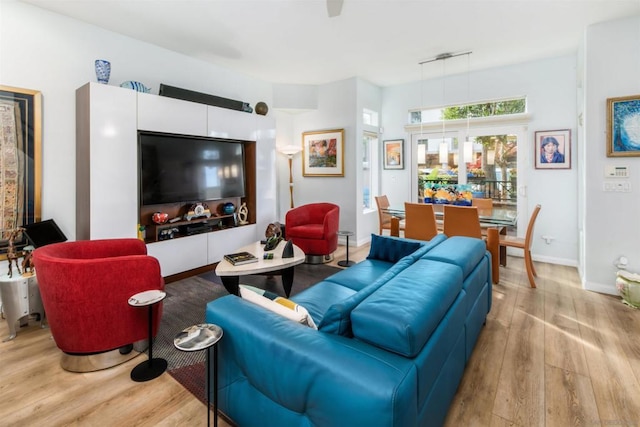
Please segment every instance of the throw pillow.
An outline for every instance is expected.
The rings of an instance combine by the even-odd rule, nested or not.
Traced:
[[[284,317],[315,329],[318,329],[314,321],[305,308],[290,300],[279,296],[277,294],[260,289],[252,286],[244,285],[239,285],[240,297],[274,312]]]
[[[367,258],[395,263],[405,256],[414,252],[420,248],[422,244],[420,242],[404,240],[404,239],[388,236],[383,236],[372,234],[371,237],[370,251]]]

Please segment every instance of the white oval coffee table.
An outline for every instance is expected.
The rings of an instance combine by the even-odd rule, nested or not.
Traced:
[[[215,272],[221,279],[225,287],[230,294],[239,295],[239,280],[240,276],[265,274],[276,275],[281,275],[284,289],[286,297],[289,297],[293,283],[294,271],[294,266],[304,263],[305,259],[305,253],[297,246],[293,244],[293,257],[289,258],[282,258],[282,253],[287,241],[281,241],[275,249],[271,251],[264,251],[264,246],[259,241],[239,248],[233,253],[244,252],[249,252],[258,258],[257,262],[247,264],[237,265],[232,264],[224,258],[218,263]],[[274,255],[272,259],[263,259],[265,253]]]

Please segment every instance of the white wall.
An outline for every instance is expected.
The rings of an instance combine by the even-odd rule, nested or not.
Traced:
[[[339,129],[344,129],[344,177],[302,177],[302,153],[295,156],[293,161],[294,205],[298,206],[314,202],[331,202],[340,206],[340,229],[356,231],[356,214],[354,198],[356,191],[356,167],[357,163],[356,146],[360,142],[355,124],[357,122],[356,109],[357,79],[354,78],[318,86],[318,109],[296,114],[278,113],[277,118],[278,145],[302,145],[302,132]],[[288,182],[288,167],[283,155],[280,160],[278,170],[279,178],[279,205],[280,219],[284,220],[286,213],[289,209]]]
[[[585,264],[581,270],[585,288],[615,294],[614,282],[616,269],[614,262],[621,254],[629,258],[628,271],[640,272],[640,254],[638,243],[640,239],[640,157],[606,157],[606,130],[607,98],[640,95],[640,87],[640,16],[627,19],[592,26],[587,29],[584,48],[585,62],[584,85],[584,140],[579,143],[585,147],[585,156],[584,192],[581,196],[584,228]],[[603,191],[605,165],[624,166],[629,167],[631,193],[612,193]]]
[[[0,84],[37,90],[43,93],[43,163],[42,218],[54,218],[68,237],[75,240],[75,90],[89,81],[96,81],[94,59],[106,59],[111,61],[112,67],[110,83],[117,85],[128,80],[140,81],[157,93],[161,83],[248,102],[253,106],[259,101],[271,103],[271,84],[264,82],[164,49],[110,32],[24,3],[2,1],[0,7]]]
[[[578,169],[576,151],[580,150],[574,137],[572,143],[573,160],[571,170],[535,170],[532,143],[535,131],[563,129],[570,129],[575,136],[576,125],[576,55],[559,57],[494,69],[471,72],[467,86],[467,74],[446,76],[446,87],[443,100],[442,78],[391,87],[383,89],[383,139],[404,138],[410,147],[410,135],[403,129],[408,120],[408,110],[416,108],[491,99],[526,96],[531,117],[525,140],[518,143],[518,157],[524,159],[525,170],[518,169],[519,180],[527,180],[527,212],[518,212],[525,217],[525,225],[535,205],[539,203],[543,206],[537,221],[532,251],[535,259],[548,262],[577,266],[578,254],[577,198],[577,183]],[[410,185],[414,178],[409,167],[402,170],[384,170],[381,194],[388,194],[391,204],[400,204],[406,200],[411,200]],[[554,236],[554,240],[548,245],[541,239],[542,235]]]

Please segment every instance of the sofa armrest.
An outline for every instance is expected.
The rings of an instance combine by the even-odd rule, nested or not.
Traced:
[[[257,398],[266,406],[278,408],[278,425],[301,425],[300,417],[306,417],[309,425],[415,425],[417,416],[416,377],[415,366],[407,359],[359,341],[314,330],[291,321],[235,296],[225,296],[207,304],[206,321],[222,326],[224,334],[220,343],[219,388],[221,407],[238,425],[256,425],[256,413],[247,409],[254,407]]]

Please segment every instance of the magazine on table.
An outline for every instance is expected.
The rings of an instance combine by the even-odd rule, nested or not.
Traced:
[[[230,254],[225,255],[224,258],[232,264],[235,265],[241,265],[255,262],[259,261],[257,257],[250,253],[245,251],[246,252],[241,252]]]

